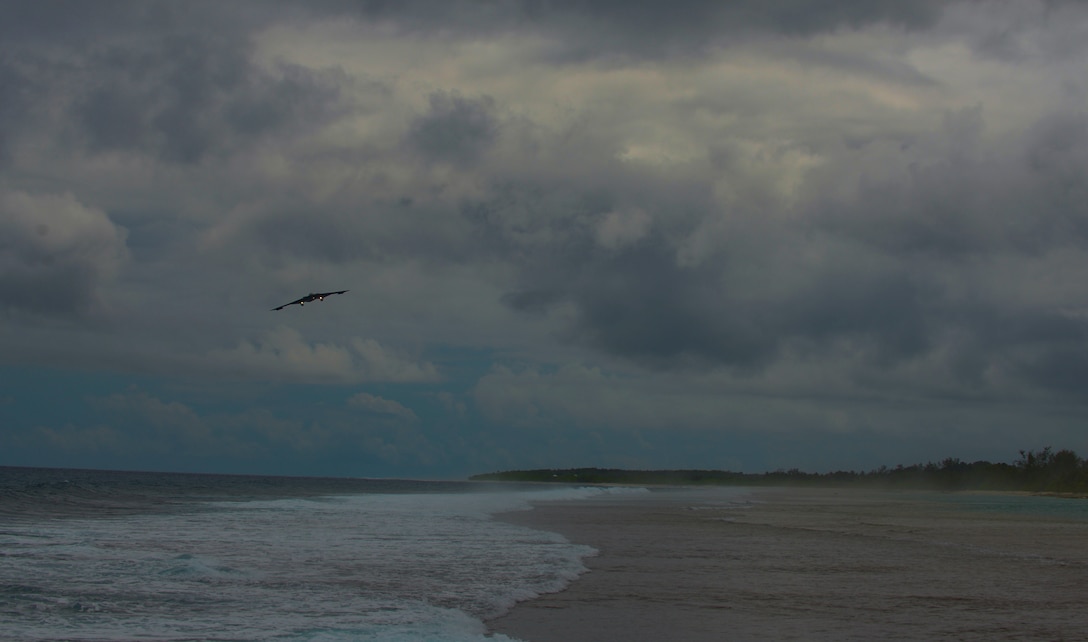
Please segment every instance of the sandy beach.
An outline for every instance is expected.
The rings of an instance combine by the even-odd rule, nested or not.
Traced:
[[[529,642],[639,640],[835,640],[854,639],[1061,640],[1088,639],[1088,517],[1084,500],[984,495],[979,496],[808,489],[713,489],[653,493],[579,502],[540,503],[534,510],[501,515],[498,519],[564,534],[570,541],[591,545],[600,553],[585,560],[590,570],[563,592],[520,603],[509,614],[489,622],[490,630]]]

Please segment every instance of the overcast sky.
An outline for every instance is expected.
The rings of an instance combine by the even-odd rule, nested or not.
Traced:
[[[1088,6],[1075,2],[719,1],[459,0],[260,2],[0,1],[0,464],[195,471],[435,478],[514,468],[584,466],[829,471],[962,458],[1013,462],[1019,449],[1070,448],[1088,455]],[[311,292],[348,289],[346,294],[276,312],[270,309]]]

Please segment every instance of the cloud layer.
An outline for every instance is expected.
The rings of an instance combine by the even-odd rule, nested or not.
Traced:
[[[973,2],[694,2],[646,7],[604,2],[384,2],[98,4],[92,12],[79,3],[0,3],[0,304],[9,364],[92,368],[284,385],[401,386],[353,394],[355,409],[371,417],[399,417],[453,449],[470,416],[487,428],[475,438],[496,462],[518,449],[506,428],[521,425],[538,446],[574,425],[583,431],[666,430],[702,438],[763,434],[817,440],[832,434],[900,435],[917,420],[916,439],[944,445],[943,431],[955,429],[965,450],[1009,403],[1024,413],[1083,414],[1088,370],[1088,84],[1088,10],[1074,2],[993,2],[983,13]],[[267,308],[323,288],[351,290],[348,296],[269,319]],[[902,406],[948,409],[957,421],[930,423]],[[1049,425],[1073,447],[1088,443],[1061,420]],[[1008,450],[1029,446],[1002,427]]]

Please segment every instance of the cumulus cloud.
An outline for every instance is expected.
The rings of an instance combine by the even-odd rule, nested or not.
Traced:
[[[169,449],[171,445],[184,444],[187,449],[208,443],[211,431],[205,420],[187,405],[176,401],[164,402],[159,398],[142,391],[130,390],[123,393],[117,393],[104,397],[92,397],[87,400],[93,408],[111,413],[135,417],[143,427],[136,440],[140,444],[134,448],[138,450],[152,445],[158,449]]]
[[[419,382],[439,380],[438,370],[431,362],[414,361],[394,353],[372,339],[351,338],[346,344],[306,341],[298,330],[283,325],[267,332],[261,339],[241,342],[234,349],[213,351],[206,356],[209,366],[237,376],[274,380],[349,383],[369,381]]]
[[[411,421],[415,421],[419,419],[415,412],[396,401],[363,392],[354,395],[347,400],[349,406],[380,415]]]
[[[16,190],[0,190],[0,295],[4,307],[50,316],[73,318],[99,312],[105,304],[105,292],[127,258],[126,231],[113,223],[102,210],[82,204],[71,194],[34,194]]]

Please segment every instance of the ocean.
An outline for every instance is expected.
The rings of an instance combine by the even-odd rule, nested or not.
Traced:
[[[507,611],[518,601],[561,590],[586,570],[582,560],[596,551],[569,542],[560,535],[492,520],[494,513],[530,509],[530,501],[587,499],[604,494],[638,492],[644,490],[454,482],[204,475],[17,468],[0,468],[0,635],[6,640],[294,640],[468,641],[512,639],[501,635],[487,636],[484,621]]]

